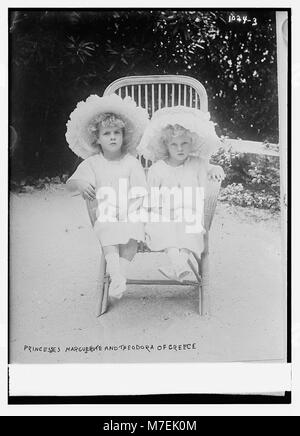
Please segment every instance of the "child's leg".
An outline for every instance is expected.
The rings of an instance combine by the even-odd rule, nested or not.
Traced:
[[[107,246],[103,247],[104,256],[105,256],[107,264],[107,271],[110,276],[111,280],[109,291],[109,295],[118,298],[120,298],[126,289],[126,278],[122,275],[120,265],[119,246],[118,245],[114,246]]]
[[[107,271],[111,277],[120,274],[119,255],[119,246],[117,245],[115,246],[107,246],[103,247],[104,256],[105,256],[107,264]]]
[[[128,271],[130,263],[134,257],[137,252],[137,241],[131,238],[127,244],[120,244],[119,246],[120,258],[120,264],[121,272],[124,277],[128,278]]]

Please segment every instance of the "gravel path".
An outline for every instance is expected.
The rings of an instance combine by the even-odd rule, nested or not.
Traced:
[[[91,229],[84,203],[80,197],[70,197],[62,185],[53,185],[46,189],[11,195],[10,295],[10,361],[20,363],[93,362],[241,361],[280,360],[285,359],[285,301],[282,283],[280,245],[280,219],[266,211],[251,210],[219,204],[211,232],[211,319],[201,319],[197,313],[198,297],[194,288],[131,286],[123,299],[111,305],[108,313],[98,319],[95,315],[97,299],[96,280],[99,260],[98,243]],[[160,278],[156,267],[166,261],[164,254],[138,254],[131,267],[131,278]]]

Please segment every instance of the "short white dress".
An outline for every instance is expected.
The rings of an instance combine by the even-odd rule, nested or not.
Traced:
[[[159,200],[155,199],[155,194],[149,201],[152,215],[145,227],[145,232],[146,242],[150,249],[154,251],[160,251],[171,247],[188,249],[200,256],[203,250],[203,235],[205,232],[203,225],[205,188],[207,177],[207,171],[205,161],[196,157],[189,157],[184,163],[176,167],[171,166],[163,160],[158,161],[151,166],[148,172],[147,178],[149,189],[155,188],[159,188]],[[164,188],[178,188],[182,195],[170,195],[170,191]],[[162,222],[162,217],[167,213],[170,215],[166,218],[166,222]],[[152,222],[158,219],[158,215],[161,219],[157,222]]]
[[[110,200],[109,196],[97,199],[97,218],[94,227],[97,236],[102,246],[108,246],[128,243],[130,239],[140,241],[144,241],[145,236],[144,231],[144,223],[140,222],[130,222],[130,219],[125,222],[118,219],[120,210],[119,206],[120,204],[119,199],[123,199],[123,205],[126,194],[128,200],[132,199],[132,188],[138,188],[140,192],[144,191],[147,196],[147,184],[144,170],[140,162],[136,158],[129,154],[125,154],[120,160],[107,160],[101,152],[84,160],[78,167],[74,173],[68,180],[84,180],[94,185],[98,194],[100,188],[112,188],[116,195],[116,202],[113,202],[117,210],[116,214],[117,220],[114,222],[102,222],[99,215],[105,202],[109,204]],[[120,192],[120,180],[122,180],[123,184]]]

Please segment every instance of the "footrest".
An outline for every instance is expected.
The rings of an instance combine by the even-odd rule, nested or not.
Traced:
[[[131,284],[150,285],[168,285],[187,286],[199,286],[199,282],[195,281],[191,281],[185,280],[182,282],[174,280],[152,280],[132,279],[128,279],[126,284]]]

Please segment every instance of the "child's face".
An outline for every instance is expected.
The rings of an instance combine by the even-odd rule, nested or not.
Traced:
[[[185,161],[189,155],[190,153],[192,144],[191,143],[191,138],[184,134],[172,137],[171,141],[167,144],[167,148],[169,155],[169,157],[172,161],[180,163]]]
[[[100,128],[99,137],[99,142],[101,146],[104,153],[107,152],[113,153],[115,152],[119,152],[121,149],[123,141],[123,132],[121,128],[115,127],[102,127]]]

